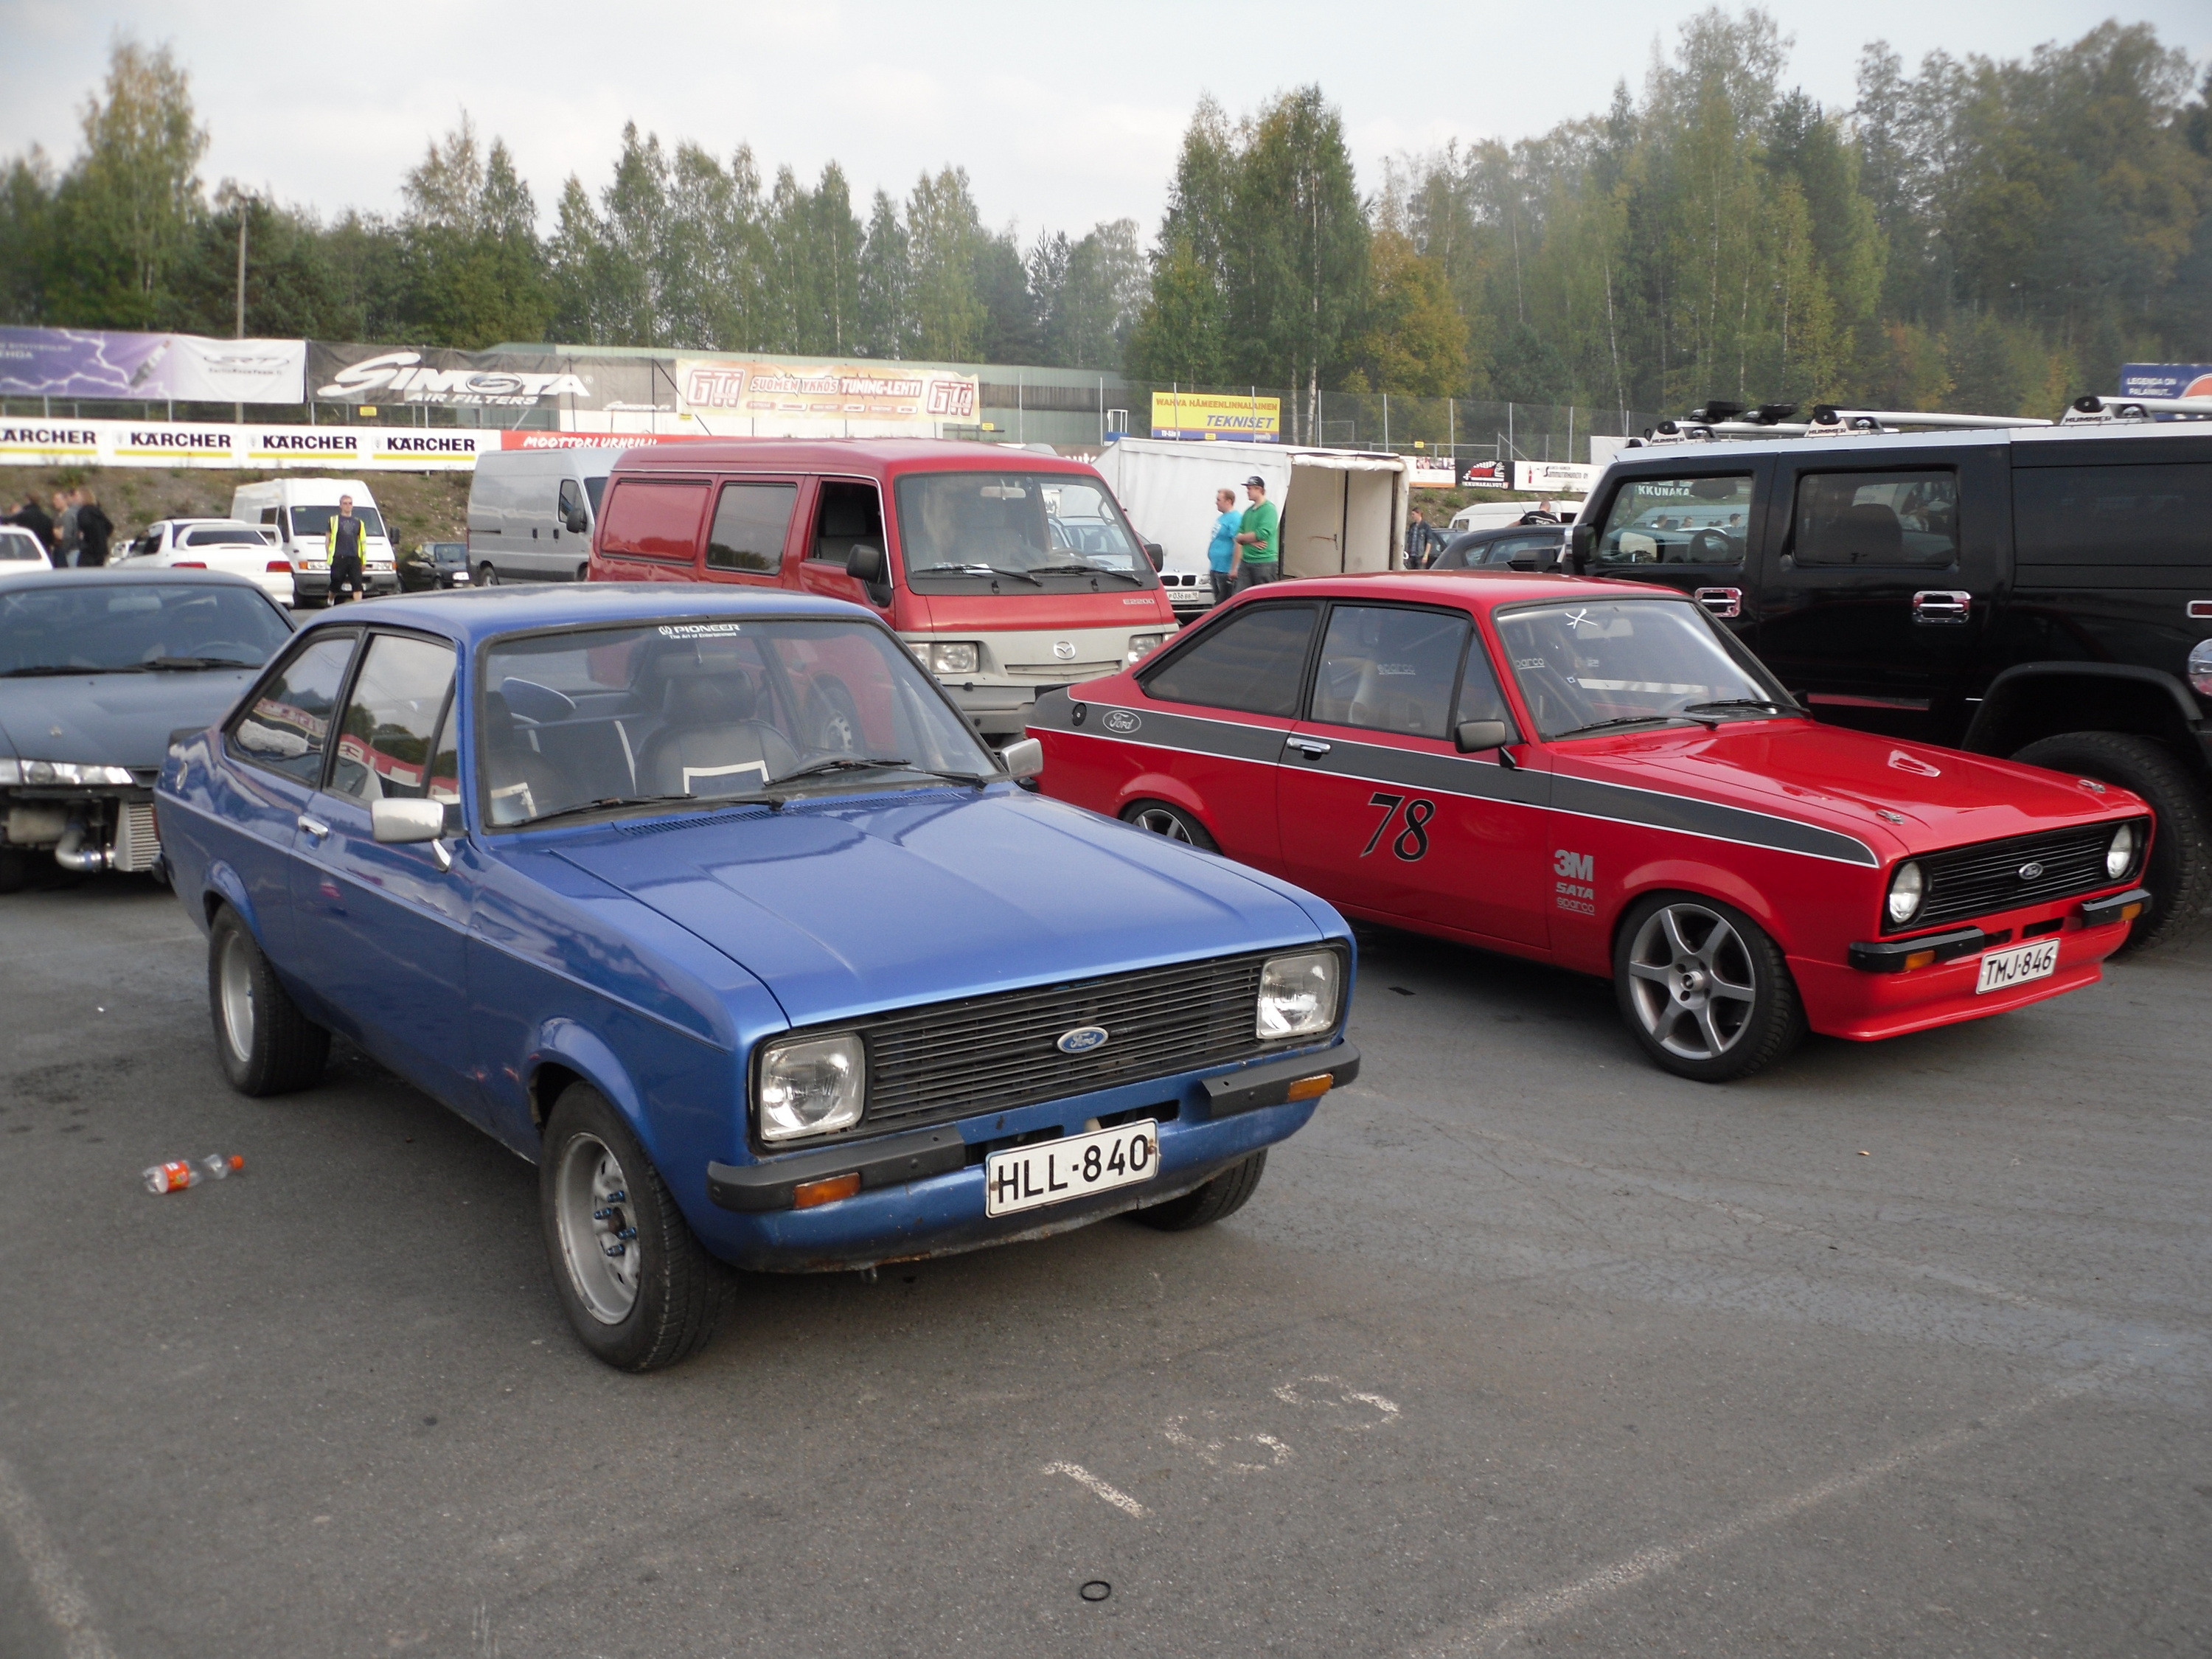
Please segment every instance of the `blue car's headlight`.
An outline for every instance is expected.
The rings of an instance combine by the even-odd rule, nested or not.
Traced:
[[[860,1036],[848,1033],[834,1036],[787,1040],[769,1045],[762,1054],[757,1075],[756,1102],[759,1131],[763,1140],[776,1140],[817,1134],[848,1127],[860,1120],[866,1098],[866,1053]]]
[[[1274,1041],[1327,1032],[1336,1022],[1340,994],[1341,958],[1334,951],[1316,951],[1275,957],[1264,963],[1256,1009],[1255,1034],[1260,1041]]]

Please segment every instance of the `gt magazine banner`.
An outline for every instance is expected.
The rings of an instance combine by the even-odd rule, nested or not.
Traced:
[[[687,357],[677,359],[675,377],[680,410],[716,436],[933,435],[940,424],[972,424],[978,419],[980,376],[928,366],[895,362],[794,362],[736,357]]]
[[[460,408],[513,411],[542,410],[667,415],[677,411],[676,389],[666,368],[649,359],[565,356],[556,353],[484,352],[307,342],[307,380],[315,401],[373,408],[380,406]]]
[[[264,339],[221,340],[189,335],[0,326],[0,397],[294,404],[302,402],[307,343],[300,340]]]

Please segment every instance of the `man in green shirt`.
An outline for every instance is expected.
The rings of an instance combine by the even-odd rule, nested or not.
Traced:
[[[1235,539],[1237,550],[1231,573],[1231,581],[1237,581],[1241,570],[1241,585],[1246,586],[1279,579],[1280,569],[1278,539],[1279,517],[1277,507],[1266,498],[1266,481],[1256,473],[1247,479],[1245,488],[1249,505],[1241,519],[1241,528]]]

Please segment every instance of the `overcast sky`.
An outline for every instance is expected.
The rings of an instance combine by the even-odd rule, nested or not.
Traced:
[[[1699,8],[1677,0],[1578,0],[1554,5],[1368,7],[1336,0],[1136,0],[1080,5],[964,0],[763,4],[746,0],[527,5],[397,0],[350,7],[232,0],[0,0],[0,154],[40,143],[60,162],[77,150],[77,115],[118,31],[175,47],[212,140],[203,170],[210,188],[228,176],[321,210],[396,211],[400,177],[465,106],[483,132],[506,137],[547,219],[571,171],[595,191],[605,182],[624,120],[725,155],[749,141],[766,174],[787,162],[810,181],[831,157],[845,166],[859,209],[878,185],[902,196],[921,168],[964,164],[988,221],[1079,233],[1097,221],[1133,215],[1150,237],[1182,131],[1203,91],[1238,114],[1281,88],[1316,81],[1344,112],[1364,189],[1378,184],[1384,156],[1461,139],[1525,137],[1603,106],[1620,77],[1639,88],[1656,40],[1671,50],[1680,21]],[[2053,0],[1855,0],[1844,4],[1782,3],[1771,8],[1795,43],[1790,77],[1832,107],[1849,105],[1861,46],[1883,38],[1914,64],[1929,50],[2020,57],[2044,41],[2075,39],[2106,17],[2148,21],[2202,67],[2212,55],[2212,3],[2166,0],[2102,6]]]

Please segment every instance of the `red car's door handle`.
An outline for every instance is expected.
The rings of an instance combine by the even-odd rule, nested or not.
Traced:
[[[1732,619],[1741,617],[1741,590],[1735,587],[1701,587],[1693,591],[1693,598],[1717,618]]]
[[[1287,746],[1297,750],[1310,758],[1316,758],[1331,751],[1331,745],[1328,743],[1314,739],[1300,738],[1289,738]]]

